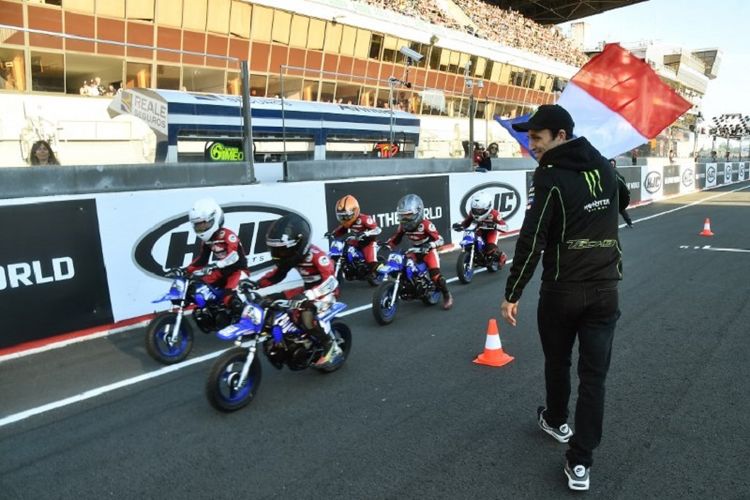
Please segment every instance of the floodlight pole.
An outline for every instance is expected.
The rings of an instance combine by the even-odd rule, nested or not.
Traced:
[[[243,142],[242,140],[244,160],[246,165],[247,181],[250,183],[256,183],[257,181],[254,172],[254,165],[253,142],[251,118],[251,110],[249,86],[249,80],[248,61],[244,60],[240,62],[240,68],[242,84],[242,104],[243,126]]]

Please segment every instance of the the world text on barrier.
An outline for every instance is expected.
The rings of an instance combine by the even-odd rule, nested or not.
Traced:
[[[43,262],[39,260],[35,260],[30,262],[21,262],[4,265],[0,265],[0,291],[10,288],[17,288],[23,286],[32,286],[67,280],[71,279],[75,277],[75,268],[73,259],[70,257],[60,257],[51,259],[51,262]]]

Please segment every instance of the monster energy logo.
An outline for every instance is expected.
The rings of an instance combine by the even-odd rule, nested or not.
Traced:
[[[600,175],[598,170],[593,170],[591,171],[583,171],[582,173],[586,181],[589,190],[592,196],[595,197],[597,196],[597,188],[599,193],[603,193],[603,188],[602,188]]]

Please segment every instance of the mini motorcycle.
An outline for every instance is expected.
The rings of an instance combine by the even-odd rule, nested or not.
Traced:
[[[172,303],[172,309],[158,314],[147,325],[145,338],[146,350],[151,357],[166,365],[177,363],[185,359],[191,351],[194,338],[193,326],[186,318],[186,311],[192,309],[192,315],[196,325],[203,333],[213,333],[239,320],[242,307],[240,299],[234,296],[230,307],[226,307],[223,303],[226,290],[203,283],[200,278],[210,272],[212,268],[208,266],[189,275],[184,269],[170,270],[167,275],[173,278],[169,291],[163,296],[151,303],[158,303],[168,301]]]
[[[363,252],[358,248],[350,244],[352,240],[356,240],[356,236],[350,236],[343,240],[338,240],[329,235],[329,257],[334,263],[334,269],[336,278],[340,280],[343,278],[347,281],[362,280],[366,280],[370,285],[375,286],[379,285],[382,281],[379,274],[373,276],[369,266],[365,259]]]
[[[291,370],[298,371],[312,366],[324,353],[324,347],[311,335],[299,327],[295,317],[299,312],[300,302],[293,300],[270,300],[262,298],[259,294],[246,288],[241,284],[238,291],[245,305],[238,322],[216,332],[220,339],[234,342],[235,346],[222,354],[212,366],[205,387],[207,397],[211,405],[218,410],[229,412],[243,408],[252,401],[260,385],[262,372],[259,358],[256,354],[259,346],[271,364],[279,370],[285,365]],[[343,365],[350,352],[352,343],[351,331],[347,325],[335,318],[347,307],[344,303],[336,302],[327,310],[321,313],[317,319],[325,331],[332,331],[342,353],[336,362],[316,369],[324,373],[336,371]]]
[[[410,248],[405,252],[395,251],[391,252],[385,264],[380,267],[378,271],[383,281],[374,292],[372,302],[372,310],[376,321],[381,325],[388,325],[394,320],[399,301],[421,299],[425,305],[435,305],[440,301],[441,293],[431,279],[427,265],[423,262],[418,262],[410,255],[429,252],[422,248]]]
[[[462,241],[459,244],[462,249],[458,256],[456,263],[456,271],[459,281],[464,284],[468,284],[472,281],[474,274],[474,269],[479,266],[484,267],[490,272],[494,273],[503,268],[506,259],[505,254],[501,252],[491,255],[485,253],[486,244],[482,237],[476,235],[474,228],[464,230]]]

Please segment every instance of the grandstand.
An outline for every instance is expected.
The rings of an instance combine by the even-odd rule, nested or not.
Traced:
[[[19,165],[33,138],[50,138],[64,163],[102,162],[100,155],[90,155],[92,145],[103,139],[123,146],[118,158],[136,162],[153,160],[146,145],[148,130],[136,123],[107,123],[106,106],[118,89],[138,87],[234,94],[241,92],[238,60],[250,60],[250,86],[252,95],[380,107],[392,106],[422,116],[423,134],[418,154],[429,157],[462,156],[461,141],[468,138],[469,99],[476,100],[477,135],[481,142],[499,142],[502,154],[513,154],[516,146],[493,120],[494,116],[511,117],[555,100],[555,95],[586,59],[554,26],[542,26],[550,20],[534,10],[526,18],[521,4],[472,0],[255,0],[51,0],[0,0],[0,103],[5,111],[0,143],[3,164]],[[580,8],[565,10],[564,19],[633,3],[623,2],[575,2]],[[400,49],[406,47],[424,56],[411,67]],[[549,12],[564,12],[562,2],[533,2],[539,9],[544,4]],[[396,78],[401,83],[394,88],[388,83]]]

